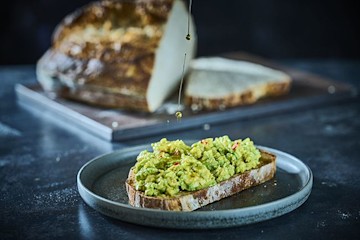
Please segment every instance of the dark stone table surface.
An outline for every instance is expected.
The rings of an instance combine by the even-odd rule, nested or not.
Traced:
[[[360,235],[360,103],[359,98],[266,116],[216,125],[210,125],[210,129],[198,128],[180,131],[157,136],[114,143],[104,141],[74,127],[52,121],[51,112],[45,111],[40,115],[23,108],[17,104],[14,89],[15,83],[32,83],[35,78],[34,66],[0,66],[0,239],[129,239],[316,239],[357,239]],[[309,199],[297,209],[278,218],[254,224],[234,228],[205,230],[177,230],[145,227],[126,223],[103,216],[85,204],[78,193],[76,185],[76,174],[82,165],[98,155],[128,146],[152,142],[164,136],[170,139],[195,139],[228,134],[232,138],[241,138],[249,136],[258,144],[285,151],[298,157],[312,169],[314,176],[314,185]],[[330,60],[300,60],[282,60],[285,65],[316,73],[344,82],[351,83],[358,89],[360,85],[360,61]]]

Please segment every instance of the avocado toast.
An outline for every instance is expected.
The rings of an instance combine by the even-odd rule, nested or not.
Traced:
[[[131,206],[177,211],[192,211],[206,205],[237,193],[243,190],[262,183],[273,178],[276,171],[276,155],[257,149],[254,144],[249,138],[232,141],[227,135],[222,137],[204,139],[189,146],[180,140],[170,141],[163,139],[156,143],[152,144],[153,152],[143,151],[138,155],[136,164],[130,170],[125,185]]]

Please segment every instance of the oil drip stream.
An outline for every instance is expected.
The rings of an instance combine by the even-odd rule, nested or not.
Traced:
[[[184,57],[182,73],[181,81],[180,83],[178,97],[178,110],[175,114],[176,117],[178,121],[180,121],[182,117],[181,106],[181,99],[182,89],[185,72],[185,67],[187,54],[185,51]],[[189,41],[191,40],[190,29],[191,7],[192,9],[192,0],[190,0],[189,5],[188,13],[187,30],[187,34],[185,38],[185,39]]]

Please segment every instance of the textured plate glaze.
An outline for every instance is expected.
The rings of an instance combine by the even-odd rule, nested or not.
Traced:
[[[128,199],[124,184],[130,167],[134,165],[137,154],[144,149],[150,149],[150,145],[143,145],[124,149],[100,156],[86,163],[78,172],[77,181],[79,193],[85,202],[94,209],[105,215],[127,222],[150,226],[173,228],[186,228],[190,229],[201,228],[219,228],[243,225],[262,221],[280,216],[297,208],[306,201],[311,192],[313,181],[312,172],[303,162],[291,155],[274,149],[263,147],[258,147],[273,153],[277,156],[277,171],[274,179],[262,184],[239,193],[235,195],[214,203],[192,212],[176,212],[132,207],[128,203]]]

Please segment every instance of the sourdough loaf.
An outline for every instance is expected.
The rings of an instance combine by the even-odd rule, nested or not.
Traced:
[[[276,156],[271,153],[261,150],[260,151],[261,155],[260,162],[258,167],[236,175],[227,180],[221,182],[213,186],[193,192],[182,192],[174,197],[157,197],[147,196],[141,191],[135,190],[135,175],[131,168],[128,178],[125,184],[129,199],[129,204],[136,207],[150,208],[157,209],[175,211],[192,211],[209,204],[240,192],[251,187],[261,184],[273,178],[276,171]]]
[[[182,73],[183,54],[187,52],[187,61],[190,61],[194,54],[196,39],[193,22],[190,18],[191,41],[185,40],[187,29],[188,14],[186,6],[182,0],[104,0],[91,3],[66,17],[55,30],[51,47],[41,58],[37,64],[37,77],[45,91],[55,93],[59,96],[102,106],[145,111],[151,112],[156,110],[179,83]]]
[[[202,109],[213,110],[253,103],[259,99],[264,97],[284,95],[289,91],[291,82],[290,76],[283,72],[276,70],[254,63],[243,61],[233,60],[217,57],[211,58],[201,58],[193,61],[187,81],[185,89],[185,102],[194,110],[200,110]]]

